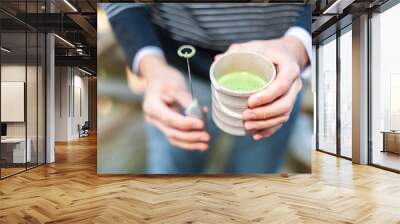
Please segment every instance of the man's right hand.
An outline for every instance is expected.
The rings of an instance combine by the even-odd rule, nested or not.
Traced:
[[[146,80],[146,87],[143,108],[146,120],[157,127],[162,132],[163,132],[171,144],[183,149],[192,150],[199,150],[203,151],[208,149],[208,143],[210,139],[209,135],[204,129],[205,125],[200,119],[182,115],[179,111],[179,106],[186,108],[190,101],[191,97],[184,78],[180,72],[174,68],[168,65],[162,57],[151,55],[147,55],[142,58],[139,67],[140,73]]]

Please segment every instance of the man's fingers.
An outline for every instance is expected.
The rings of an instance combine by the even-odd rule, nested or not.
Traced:
[[[204,132],[192,132],[184,133],[177,130],[172,129],[164,125],[160,122],[156,120],[153,119],[152,122],[155,126],[163,132],[168,140],[171,144],[183,149],[192,150],[203,150],[201,151],[208,149],[208,145],[207,141],[210,139],[208,134]]]
[[[204,131],[186,131],[184,132],[167,126],[156,120],[153,120],[153,124],[157,127],[165,134],[167,138],[173,138],[181,141],[194,142],[207,142],[211,139],[208,133]]]
[[[145,117],[147,121],[153,124],[162,132],[163,132],[171,144],[183,149],[190,150],[199,150],[203,151],[208,149],[208,142],[210,138],[209,134],[204,131],[188,131],[184,132],[167,126],[158,119],[147,114]]]
[[[223,54],[219,54],[214,57],[214,61],[215,61],[222,57]]]
[[[166,95],[162,95],[162,99],[165,103],[169,105],[174,103],[175,100],[174,99],[172,96],[165,94]]]
[[[235,51],[241,50],[243,48],[242,45],[243,44],[231,44],[227,50],[222,54],[218,54],[214,57],[214,61],[215,61],[222,57],[224,54],[229,53]]]
[[[300,71],[299,65],[291,64],[289,65],[281,65],[276,77],[267,88],[249,97],[248,104],[249,107],[252,108],[272,102],[276,99],[285,94],[289,90],[292,85],[294,80],[299,77]]]
[[[144,114],[145,120],[149,123],[153,123],[153,119],[149,116],[150,115]]]
[[[180,141],[172,138],[168,140],[170,141],[170,143],[180,148],[188,150],[197,150],[204,151],[208,149],[208,144],[204,143],[190,143],[182,141]]]
[[[226,52],[230,52],[239,50],[243,48],[243,44],[231,44]]]
[[[294,104],[298,93],[302,87],[301,79],[297,79],[286,94],[274,102],[266,105],[254,108],[246,109],[243,114],[243,119],[248,121],[251,120],[264,120],[270,118],[276,117],[290,112]]]
[[[271,128],[262,130],[253,134],[253,139],[256,140],[261,140],[263,138],[267,138],[271,136],[282,127],[282,123],[281,125],[279,125],[272,127]]]
[[[289,119],[289,113],[288,113],[285,115],[281,116],[265,120],[257,121],[249,121],[245,122],[245,129],[249,131],[266,129],[282,124],[286,123]]]
[[[162,102],[146,102],[143,107],[145,113],[154,119],[158,120],[165,125],[181,130],[187,130],[185,131],[194,130],[200,130],[204,128],[204,124],[200,119],[188,116],[184,116],[178,112],[173,110],[167,106]]]
[[[192,96],[186,91],[177,91],[172,93],[173,96],[180,105],[184,108],[185,108],[189,105]]]

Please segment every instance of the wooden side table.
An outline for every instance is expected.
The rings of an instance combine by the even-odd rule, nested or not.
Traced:
[[[380,132],[383,133],[383,151],[381,152],[389,152],[393,153],[400,154],[400,131],[384,131]]]

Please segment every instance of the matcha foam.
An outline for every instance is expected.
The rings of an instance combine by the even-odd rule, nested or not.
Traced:
[[[242,72],[235,72],[229,73],[224,75],[218,79],[218,83],[224,88],[234,91],[241,92],[246,92],[259,90],[263,88],[266,84],[266,81],[260,77],[252,73],[248,72],[240,71]]]

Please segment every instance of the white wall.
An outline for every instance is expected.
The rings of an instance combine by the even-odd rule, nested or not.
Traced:
[[[24,65],[14,64],[6,64],[1,66],[1,81],[6,81],[4,82],[11,81],[26,82],[25,78],[26,74],[26,68],[27,70],[29,75],[36,68],[32,66],[25,67],[25,63]],[[10,137],[25,137],[25,130],[26,122],[8,122],[7,125],[7,136]],[[28,97],[36,97],[36,90],[34,93],[27,92]],[[28,121],[32,121],[34,119],[31,117],[28,117]],[[1,110],[5,110],[8,108],[1,108]],[[31,128],[32,125],[27,126]],[[31,114],[28,114],[28,116],[31,116]]]
[[[55,141],[67,141],[79,138],[78,124],[83,125],[84,122],[88,120],[88,78],[81,72],[78,69],[69,67],[56,67],[56,76],[55,111],[56,126],[55,137]]]
[[[1,81],[16,81],[25,82],[26,69],[25,65],[11,64],[1,65]],[[25,122],[10,122],[12,123],[7,123],[7,137],[25,137],[25,126],[26,126]],[[5,110],[7,108],[1,108],[1,110]]]
[[[26,121],[24,117],[21,122],[7,122],[7,137],[12,138],[24,138],[26,135],[30,143],[29,147],[32,152],[32,161],[35,162],[37,157],[40,163],[44,163],[45,138],[44,140],[45,131],[44,102],[45,98],[44,81],[44,76],[41,65],[37,67],[35,66],[15,63],[13,64],[3,64],[1,67],[2,82],[23,82],[26,86],[26,101],[21,102],[23,107],[15,108],[8,107],[3,105],[1,108],[2,112],[15,113],[22,113],[22,118],[26,111]],[[2,88],[2,98],[8,98],[6,94]],[[24,89],[19,90],[19,94],[24,94]],[[18,111],[11,111],[13,110],[20,110]]]
[[[20,82],[25,82],[26,68],[24,63],[24,65],[12,64],[5,64],[1,66],[1,80],[2,82],[6,82],[10,81],[13,82],[15,81]],[[11,122],[13,123],[8,123],[8,136],[11,137],[24,137],[25,135],[25,123],[23,122]],[[1,110],[7,110],[7,108],[1,108]],[[28,70],[32,69],[33,68],[28,66]]]
[[[69,98],[68,94],[69,90],[68,90],[70,82],[69,69],[68,67],[56,67],[55,70],[55,141],[67,141],[68,139],[69,126],[68,124],[69,110],[68,112],[69,104]]]
[[[85,121],[88,121],[88,80],[87,76],[82,76],[81,77],[82,73],[77,74],[75,73],[79,70],[75,70],[74,81],[73,86],[74,84],[74,96],[70,96],[74,99],[74,107],[72,108],[71,131],[70,135],[71,133],[72,138],[76,138],[79,137],[78,126],[78,124],[83,125]]]

